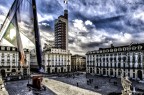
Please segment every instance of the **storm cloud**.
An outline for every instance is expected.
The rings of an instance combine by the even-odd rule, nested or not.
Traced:
[[[43,43],[48,43],[48,41],[43,41],[45,40],[49,40],[54,41],[54,21],[59,15],[63,15],[63,11],[68,7],[69,19],[69,33],[68,31],[69,39],[69,49],[73,54],[78,53],[84,55],[87,51],[91,50],[95,50],[99,48],[109,47],[111,43],[112,44],[116,46],[129,44],[132,42],[136,43],[140,43],[144,42],[144,37],[143,39],[144,33],[144,1],[142,0],[69,0],[68,2],[68,6],[65,6],[67,5],[63,3],[63,0],[35,0],[37,1],[37,5],[39,26]],[[0,0],[0,12],[7,13],[7,11],[12,3],[12,0]],[[4,20],[0,18],[0,24]]]

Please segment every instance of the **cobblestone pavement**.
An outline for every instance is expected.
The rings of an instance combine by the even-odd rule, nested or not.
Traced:
[[[88,76],[86,79],[85,74],[80,74],[79,76],[75,76],[75,78],[71,77],[65,78],[67,77],[55,77],[57,76],[53,77],[49,77],[52,79],[64,82],[65,83],[71,84],[77,86],[77,84],[78,82],[78,86],[81,88],[87,89],[93,91],[100,93],[103,95],[108,95],[106,94],[114,92],[121,93],[122,88],[121,84],[121,80],[117,78],[102,77],[98,76]],[[144,89],[144,84],[142,84],[138,83],[140,84],[136,83],[138,82],[132,81],[132,85],[136,86],[134,87],[140,87],[138,88]],[[88,79],[93,79],[93,82],[92,83],[88,85],[87,82]],[[115,85],[114,82],[118,83]],[[97,88],[94,87],[98,86],[97,87]]]
[[[121,79],[117,78],[113,78],[102,76],[96,76],[88,75],[86,79],[86,75],[85,74],[81,74],[77,76],[76,74],[74,78],[72,77],[60,77],[54,76],[56,77],[49,77],[52,79],[64,82],[65,83],[70,84],[76,86],[77,86],[77,82],[78,83],[78,87],[86,89],[100,93],[103,95],[106,95],[113,92],[120,93],[121,93],[122,89],[123,89],[121,85]],[[136,82],[137,81],[132,81],[132,85],[137,88],[143,89],[144,91],[144,84]],[[93,82],[92,83],[88,85],[87,83],[87,79],[88,81],[89,79],[93,79]],[[114,82],[118,83],[115,86]],[[97,88],[94,87],[98,86],[97,87]]]
[[[88,90],[77,87],[66,83],[55,80],[54,79],[44,78],[44,81],[42,83],[54,92],[58,95],[100,95],[102,94],[98,93]]]
[[[32,91],[34,90],[29,91],[29,89],[27,87],[28,80],[18,80],[20,81],[16,81],[6,82],[6,88],[9,94],[10,95],[56,95],[56,94],[52,92],[52,91],[48,89],[45,91],[38,91],[40,92],[36,91]]]
[[[62,83],[70,84],[69,86],[71,87],[69,88],[68,86],[68,88],[73,90],[73,91],[76,90],[77,92],[76,88],[78,87],[73,87],[76,86],[99,93],[103,95],[108,95],[108,93],[115,92],[120,93],[122,89],[121,83],[120,79],[114,78],[105,77],[95,76],[87,76],[87,78],[86,79],[85,74],[80,74],[79,76],[75,75],[74,79],[73,77],[66,77],[62,76],[64,77],[52,76],[45,76],[45,78],[51,79],[53,79],[49,81],[57,80],[56,86],[55,83],[53,86],[51,82],[49,82],[48,86],[49,86],[46,91],[42,91],[38,93],[39,92],[33,91],[29,91],[29,90],[26,85],[27,85],[28,81],[29,80],[24,80],[16,81],[6,82],[6,86],[5,86],[7,90],[9,93],[9,95],[56,95],[55,89],[56,90],[58,89],[62,89],[62,91],[65,91],[65,86],[63,87],[59,86],[62,84],[58,81],[64,82]],[[139,83],[135,81],[132,81],[132,85],[141,89],[144,89],[144,84]],[[87,83],[87,79],[88,81],[89,79],[93,79],[93,81],[92,83],[88,85]],[[117,82],[116,86],[115,84],[114,86],[114,82]],[[74,94],[77,95],[83,95],[81,94]],[[64,94],[57,94],[58,95],[62,95]],[[56,88],[53,88],[54,86],[55,85]],[[65,94],[64,95],[68,95],[69,94]],[[72,86],[70,86],[70,85],[74,85]],[[51,88],[50,86],[51,83]]]

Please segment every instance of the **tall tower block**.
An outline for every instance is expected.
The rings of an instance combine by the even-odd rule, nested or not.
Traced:
[[[64,10],[64,15],[59,16],[58,19],[55,20],[55,48],[60,48],[61,49],[68,50],[68,10]]]

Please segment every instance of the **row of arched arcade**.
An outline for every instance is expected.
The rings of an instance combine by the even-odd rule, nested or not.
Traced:
[[[12,69],[0,69],[0,73],[3,78],[16,75],[28,75],[29,72],[27,68],[20,69],[14,68]]]
[[[126,76],[127,75],[131,78],[136,79],[140,79],[141,81],[144,77],[143,74],[144,76],[143,72],[144,74],[143,70],[139,69],[121,69],[107,68],[88,68],[87,71],[87,73],[95,74],[96,75],[100,75],[114,77],[120,77],[121,75]]]
[[[70,72],[70,70],[71,72],[70,67],[48,67],[44,70],[48,70],[45,72],[50,73],[61,73]]]

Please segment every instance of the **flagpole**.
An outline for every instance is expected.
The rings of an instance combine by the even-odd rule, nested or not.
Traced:
[[[38,25],[37,15],[36,2],[35,0],[32,0],[33,16],[34,17],[33,20],[34,27],[35,39],[36,52],[38,67],[39,65],[39,71],[42,72],[43,72],[42,63],[42,52],[41,48],[40,35]]]

